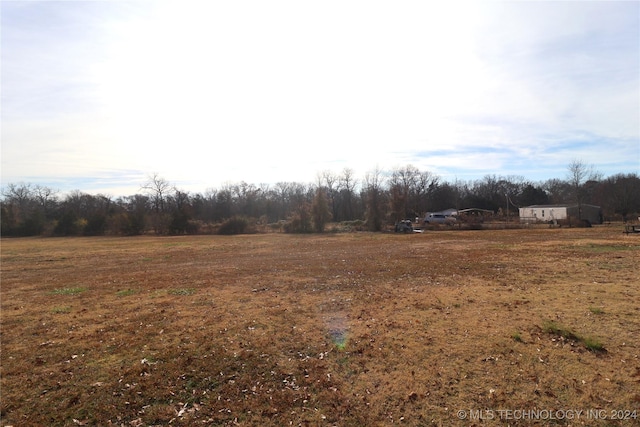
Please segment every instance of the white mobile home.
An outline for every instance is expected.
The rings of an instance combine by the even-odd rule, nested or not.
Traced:
[[[585,220],[592,224],[602,224],[602,211],[600,207],[586,204],[579,205],[535,205],[519,208],[520,222],[555,222],[572,218],[580,221]]]

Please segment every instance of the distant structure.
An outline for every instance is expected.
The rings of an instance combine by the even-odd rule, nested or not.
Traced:
[[[519,216],[521,222],[532,223],[536,222],[557,223],[557,221],[566,220],[572,218],[581,221],[588,221],[589,224],[602,224],[603,221],[602,210],[600,206],[585,204],[580,205],[535,205],[519,208]]]

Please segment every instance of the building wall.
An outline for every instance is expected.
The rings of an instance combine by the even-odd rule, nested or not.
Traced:
[[[519,214],[521,222],[546,222],[556,220],[556,221],[568,218],[567,217],[567,208],[560,206],[537,206],[535,207],[531,207],[519,208]]]
[[[582,220],[588,220],[592,224],[602,224],[602,211],[600,207],[591,205],[582,205],[580,211],[577,206],[573,206],[569,208],[569,213],[572,217],[581,219]]]

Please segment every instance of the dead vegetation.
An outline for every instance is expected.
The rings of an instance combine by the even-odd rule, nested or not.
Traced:
[[[587,229],[569,229],[429,232],[407,235],[385,234],[280,235],[41,239],[2,239],[2,308],[1,425],[29,426],[50,425],[341,425],[536,425],[530,420],[504,419],[495,411],[493,419],[468,419],[477,410],[605,410],[609,425],[637,425],[637,419],[611,420],[610,410],[638,411],[640,404],[640,306],[639,239],[623,235],[616,226]],[[570,425],[606,425],[585,415]]]

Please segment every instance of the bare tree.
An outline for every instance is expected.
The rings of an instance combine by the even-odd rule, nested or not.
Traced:
[[[423,172],[412,165],[394,169],[391,175],[389,185],[389,189],[391,200],[391,209],[396,220],[404,219],[422,214],[426,211],[428,203],[428,196],[430,192],[434,191],[439,179],[429,172]]]
[[[156,212],[164,212],[165,210],[166,199],[169,193],[172,188],[171,184],[157,173],[148,176],[148,180],[140,188],[145,191],[152,201],[153,207]]]
[[[17,184],[10,183],[2,192],[4,199],[2,202],[2,231],[3,235],[36,235],[41,233],[44,227],[44,215],[40,215],[40,210],[34,196],[34,187],[30,184],[21,183]]]
[[[21,214],[27,210],[29,205],[32,200],[33,192],[34,192],[32,184],[18,183],[20,184],[9,183],[7,187],[2,192],[3,196],[11,203],[17,206],[21,213]]]
[[[290,213],[291,209],[291,198],[293,183],[289,182],[277,182],[274,191],[276,195],[276,203],[278,207],[276,210],[278,219],[281,220],[285,219]]]
[[[147,194],[151,200],[154,212],[152,219],[152,224],[154,229],[157,234],[163,234],[167,227],[169,219],[166,210],[166,206],[167,198],[172,188],[171,184],[157,173],[153,173],[141,187]]]
[[[430,199],[439,184],[439,178],[434,174],[427,171],[422,171],[416,178],[415,187],[413,197],[415,200],[413,209],[419,214],[423,214],[427,211]]]
[[[403,168],[397,168],[392,171],[389,183],[389,191],[391,207],[391,212],[394,221],[402,220],[406,218],[409,210],[409,195],[411,190],[414,186],[416,175],[420,173],[414,167],[410,165]]]
[[[317,187],[326,186],[326,194],[328,198],[328,202],[331,207],[331,213],[333,218],[337,218],[337,187],[338,179],[337,175],[330,171],[326,170],[321,173],[318,179],[319,183]]]
[[[241,214],[251,217],[259,217],[260,215],[259,211],[260,205],[259,200],[262,193],[262,189],[253,184],[248,184],[243,181],[237,188],[236,192],[238,199],[238,207]]]
[[[587,179],[589,175],[590,171],[588,166],[582,161],[575,158],[567,167],[567,180],[571,186],[575,189],[582,185]]]
[[[384,203],[384,194],[383,189],[384,179],[381,170],[377,167],[373,170],[366,173],[364,180],[364,187],[363,189],[366,207],[365,217],[367,226],[370,231],[381,231],[384,215],[383,207]]]
[[[634,213],[640,213],[640,176],[633,174],[619,174],[609,177],[599,185],[598,191],[596,193],[601,205],[608,207],[605,211],[608,214],[617,214],[621,215],[623,222],[629,220],[629,216]]]
[[[355,219],[355,210],[354,206],[355,202],[355,189],[357,185],[357,181],[354,177],[354,170],[347,168],[345,168],[339,178],[338,185],[338,189],[340,196],[340,202],[341,208],[339,209],[342,219],[351,220]]]
[[[324,188],[318,187],[316,190],[311,209],[314,227],[315,231],[319,233],[323,233],[327,222],[331,219],[331,213],[329,209],[326,192]]]
[[[543,183],[541,187],[545,192],[548,196],[549,202],[553,204],[567,203],[571,198],[570,194],[571,190],[568,183],[566,181],[556,178],[552,178],[554,179],[549,179]]]
[[[577,204],[579,220],[582,220],[582,208],[588,193],[585,183],[589,181],[599,181],[602,175],[595,171],[592,165],[586,165],[583,161],[575,159],[567,166],[567,179],[572,191],[573,201]]]
[[[45,216],[48,216],[52,207],[56,203],[57,199],[57,191],[45,186],[37,185],[34,188],[34,194],[40,205],[42,209]]]

